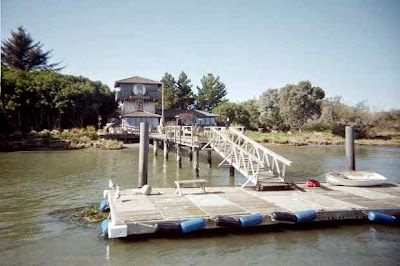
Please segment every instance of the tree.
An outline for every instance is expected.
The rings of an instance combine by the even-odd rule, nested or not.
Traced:
[[[170,74],[166,72],[161,80],[161,81],[164,85],[164,108],[167,109],[175,108],[176,105],[179,99],[176,98],[176,82],[173,76]]]
[[[191,80],[187,77],[186,73],[182,71],[179,76],[178,80],[176,84],[176,97],[177,101],[175,107],[181,109],[186,109],[194,103],[194,97],[192,89]]]
[[[248,126],[250,129],[258,129],[260,126],[260,119],[259,104],[257,100],[255,99],[250,99],[252,100],[248,100],[243,103],[243,108],[249,113],[249,117]]]
[[[46,71],[35,71],[29,72],[9,69],[2,67],[2,71],[1,82],[2,86],[1,93],[1,112],[6,119],[8,125],[4,125],[9,130],[17,130],[28,131],[32,129],[41,129],[45,128],[49,129],[61,127],[66,128],[73,126],[78,127],[96,124],[98,115],[105,115],[110,113],[115,110],[115,106],[114,95],[107,86],[98,81],[92,81],[86,78],[67,75]]]
[[[54,63],[50,64],[49,60],[51,57],[51,50],[46,52],[42,51],[43,44],[39,42],[35,43],[30,35],[26,33],[23,27],[18,27],[17,32],[11,31],[11,37],[6,40],[2,42],[1,53],[2,66],[7,67],[11,69],[17,69],[25,71],[40,70],[54,71],[58,71],[63,68],[56,68],[60,63]]]
[[[279,104],[280,114],[284,121],[286,123],[293,128],[297,128],[301,134],[303,125],[311,118],[315,116],[319,116],[321,112],[321,101],[325,95],[324,91],[318,87],[313,87],[309,81],[302,81],[295,85],[287,85],[280,90],[279,97]]]
[[[248,111],[241,105],[236,103],[228,102],[223,102],[213,109],[213,113],[217,114],[218,116],[218,120],[222,122],[226,122],[228,117],[229,119],[229,123],[234,124],[238,124],[242,125],[246,127],[249,127],[249,119],[250,115]]]
[[[267,91],[263,92],[259,100],[260,121],[265,125],[276,127],[280,125],[283,122],[281,116],[280,118],[279,109],[279,93],[278,89],[268,89]]]
[[[203,110],[210,111],[214,108],[219,104],[227,100],[223,98],[225,97],[227,93],[225,88],[225,84],[220,81],[220,77],[215,77],[213,74],[209,73],[201,78],[201,88],[197,86],[198,94],[196,98],[196,102],[197,108]]]

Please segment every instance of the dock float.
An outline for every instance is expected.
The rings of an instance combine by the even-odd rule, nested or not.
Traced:
[[[227,187],[207,187],[207,192],[199,192],[199,188],[186,188],[183,195],[177,195],[174,188],[153,188],[153,195],[141,195],[138,189],[122,189],[118,200],[114,196],[115,190],[106,190],[104,194],[108,201],[108,206],[110,210],[110,220],[102,226],[102,230],[111,238],[119,238],[134,235],[149,234],[161,232],[189,233],[193,231],[217,228],[241,228],[257,226],[266,226],[281,223],[313,223],[327,221],[352,220],[368,220],[368,214],[372,212],[393,216],[400,211],[400,184],[387,184],[383,186],[366,188],[333,186],[322,182],[320,187],[309,187],[305,184],[297,184],[302,190],[282,191],[257,191],[253,188]]]

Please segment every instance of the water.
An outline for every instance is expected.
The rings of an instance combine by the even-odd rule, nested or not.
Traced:
[[[85,150],[73,151],[48,151],[0,153],[0,253],[1,257],[0,264],[11,265],[118,265],[122,264],[131,265],[237,265],[241,264],[326,265],[355,264],[374,265],[378,264],[395,265],[400,261],[400,228],[369,224],[359,225],[334,225],[300,229],[283,227],[246,232],[203,232],[190,236],[171,238],[164,237],[134,238],[119,240],[108,240],[100,237],[96,225],[88,226],[65,221],[48,214],[54,211],[79,207],[94,202],[98,203],[102,198],[102,190],[106,189],[109,177],[124,188],[136,187],[137,183],[137,175],[138,147],[116,151]],[[344,148],[340,146],[289,147],[277,146],[271,148],[294,162],[287,174],[294,180],[304,180],[309,177],[323,180],[325,172],[341,169],[345,167]],[[371,170],[381,173],[394,182],[400,182],[400,149],[385,147],[357,147],[357,169],[362,170]],[[170,161],[164,165],[162,154],[155,158],[151,155],[149,159],[149,183],[155,187],[172,187],[174,179],[190,179],[194,175],[190,163],[184,157],[182,161],[183,168],[178,170],[174,153],[170,153]],[[213,168],[207,168],[205,154],[201,154],[200,175],[209,181],[208,186],[232,186],[246,181],[239,173],[233,178],[229,177],[229,169],[216,167],[221,159],[213,155]]]

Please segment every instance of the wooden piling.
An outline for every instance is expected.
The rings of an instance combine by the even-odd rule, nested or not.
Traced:
[[[176,144],[176,157],[179,168],[182,168],[181,157],[181,146],[180,144]]]
[[[166,141],[164,141],[164,146],[163,150],[164,154],[164,161],[168,161],[168,152],[169,154],[168,147],[168,142]]]
[[[346,152],[347,170],[350,171],[355,171],[356,167],[355,160],[355,154],[354,135],[354,130],[352,126],[346,126],[345,128],[346,148]]]
[[[141,187],[147,184],[148,174],[148,160],[149,138],[149,128],[147,123],[140,122],[140,136],[139,157],[139,178],[138,187]]]
[[[153,148],[154,156],[157,156],[158,152],[158,141],[157,140],[153,140]]]
[[[233,166],[231,164],[229,170],[230,168],[230,176],[234,176],[235,174],[235,170]]]
[[[193,153],[192,149],[194,148],[190,147],[189,146],[188,153],[188,161],[192,161],[193,157]]]
[[[208,150],[207,153],[207,164],[210,169],[212,165],[212,157],[211,150]]]
[[[199,177],[199,149],[197,148],[193,148],[193,167],[195,172],[195,176],[198,177]]]

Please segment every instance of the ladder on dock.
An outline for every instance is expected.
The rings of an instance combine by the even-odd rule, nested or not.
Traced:
[[[243,132],[231,127],[205,127],[205,131],[209,141],[202,149],[213,148],[223,159],[219,166],[226,164],[233,166],[238,171],[248,179],[242,186],[242,188],[246,186],[250,183],[256,185],[260,182],[285,182],[286,167],[291,165],[291,161],[276,153],[267,148],[243,134]]]

